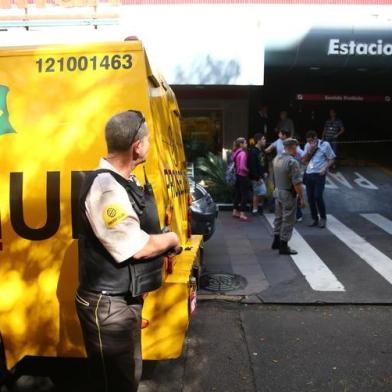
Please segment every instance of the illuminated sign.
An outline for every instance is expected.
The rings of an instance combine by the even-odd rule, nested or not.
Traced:
[[[348,42],[343,42],[339,39],[329,39],[328,55],[341,55],[374,56],[392,56],[392,43],[384,43],[382,39],[379,39],[375,42],[370,43],[358,42],[352,40]]]
[[[350,102],[380,102],[391,103],[391,96],[384,96],[358,95],[324,94],[296,94],[296,100],[301,101],[319,101]]]

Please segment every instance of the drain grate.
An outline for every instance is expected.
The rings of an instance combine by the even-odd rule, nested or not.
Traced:
[[[236,290],[246,288],[247,282],[245,278],[239,275],[230,274],[224,273],[212,273],[200,276],[200,287],[205,290],[217,292],[223,292]]]

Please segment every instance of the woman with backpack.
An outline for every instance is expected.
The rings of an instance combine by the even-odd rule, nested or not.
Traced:
[[[243,221],[249,220],[245,213],[246,208],[246,204],[248,200],[249,192],[249,181],[248,177],[247,156],[247,142],[245,138],[241,137],[234,142],[232,155],[231,156],[232,162],[234,163],[236,176],[233,209],[233,217],[238,218]]]

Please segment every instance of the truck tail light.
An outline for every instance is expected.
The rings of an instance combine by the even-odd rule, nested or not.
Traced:
[[[165,260],[166,273],[168,274],[172,274],[173,272],[174,258],[172,257],[166,257]]]
[[[195,312],[197,304],[197,284],[195,276],[190,278],[189,287],[189,314],[191,315]]]
[[[170,226],[172,222],[173,218],[173,207],[174,206],[170,205],[166,208],[165,221],[165,226]]]

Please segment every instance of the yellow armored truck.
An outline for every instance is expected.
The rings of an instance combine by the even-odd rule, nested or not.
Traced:
[[[78,260],[77,247],[78,225],[78,196],[84,172],[95,169],[101,156],[105,156],[104,126],[108,119],[116,113],[132,109],[142,111],[150,128],[152,148],[144,168],[155,192],[162,229],[166,226],[178,233],[184,250],[182,254],[165,262],[163,286],[146,297],[142,318],[149,321],[142,333],[143,358],[152,360],[176,358],[181,354],[190,315],[195,305],[195,282],[200,264],[202,237],[191,234],[189,208],[190,198],[180,126],[180,114],[173,92],[161,76],[153,73],[141,42],[136,40],[122,42],[100,43],[77,45],[0,48],[0,297],[1,369],[5,367],[5,356],[9,370],[26,356],[79,358],[85,356],[83,343],[74,303],[74,295],[78,282]],[[135,173],[143,185],[144,177],[142,169]]]

